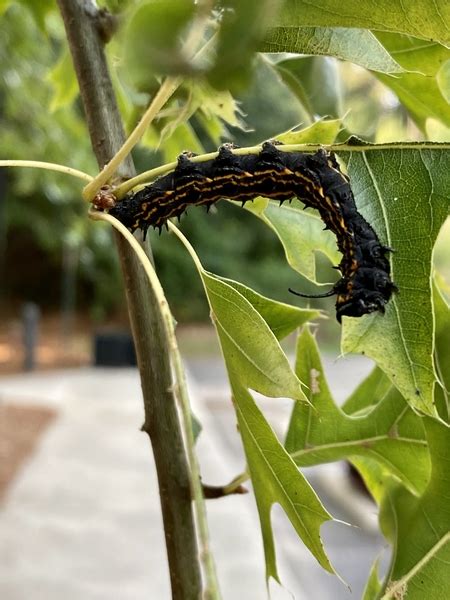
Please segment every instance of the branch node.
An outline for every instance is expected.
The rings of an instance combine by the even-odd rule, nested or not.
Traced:
[[[119,17],[111,13],[105,9],[101,9],[97,11],[95,16],[96,28],[102,41],[102,43],[106,45],[112,38],[116,32],[119,26]]]

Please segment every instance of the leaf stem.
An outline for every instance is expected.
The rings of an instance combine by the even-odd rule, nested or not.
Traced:
[[[197,522],[200,545],[200,559],[203,564],[206,582],[205,599],[212,600],[220,600],[220,594],[213,557],[209,547],[209,535],[206,511],[200,475],[200,470],[195,450],[195,444],[185,371],[177,343],[174,326],[174,319],[172,315],[162,287],[154,269],[146,254],[136,238],[130,233],[126,227],[111,215],[90,209],[89,215],[91,219],[108,222],[126,239],[135,252],[143,267],[154,292],[164,324],[170,350],[176,381],[174,391],[179,403],[183,422],[183,429],[190,468],[189,476]]]
[[[169,220],[167,223],[169,228],[180,240],[187,250],[191,257],[200,275],[204,270],[202,265],[193,247],[189,241],[180,230],[178,227],[177,227]]]
[[[241,487],[241,485],[250,479],[250,476],[248,470],[246,470],[234,478],[231,482],[223,487],[223,494],[226,495],[233,494],[237,489]]]
[[[401,142],[397,143],[353,145],[347,143],[326,145],[318,144],[292,144],[281,145],[277,147],[280,151],[287,152],[314,152],[320,149],[324,149],[338,153],[343,152],[358,152],[403,149],[409,150],[446,149],[450,149],[450,144],[429,142]],[[176,161],[143,172],[136,176],[123,182],[114,189],[114,193],[117,199],[121,199],[126,195],[134,188],[149,183],[155,179],[175,169],[177,165]],[[262,147],[261,145],[248,147],[236,148],[232,150],[235,155],[245,155],[256,154],[260,152]],[[193,163],[200,163],[212,160],[218,156],[218,151],[195,156],[190,159]]]
[[[160,110],[173,94],[180,85],[182,80],[178,78],[169,77],[163,82],[143,116],[133,131],[118,151],[93,180],[84,188],[83,193],[84,199],[90,201],[102,186],[109,181],[125,158],[129,155],[131,151],[140,140],[149,126]]]
[[[67,166],[54,163],[40,161],[18,160],[0,160],[0,167],[19,167],[43,169],[46,170],[60,172],[83,180],[91,183],[94,179],[92,176],[81,171]]]
[[[163,107],[183,82],[182,77],[167,77],[160,87],[143,116],[130,135],[116,154],[105,166],[95,178],[83,189],[83,196],[85,200],[91,201],[101,187],[111,179],[124,159],[128,156],[134,147],[140,140],[147,129]],[[195,55],[194,59],[199,57],[203,54],[210,48],[214,41],[216,36],[214,34]],[[197,28],[192,34],[186,45],[189,52],[197,42],[200,34]],[[204,18],[204,14],[199,21],[203,24]]]
[[[84,188],[83,193],[84,199],[90,201],[97,193],[102,186],[110,180],[122,162],[130,153],[133,148],[140,140],[150,125],[161,109],[173,95],[183,82],[182,77],[167,77],[162,84],[141,119],[117,153],[103,168],[97,176]],[[208,0],[201,7],[198,23],[201,27],[195,27],[186,43],[186,51],[191,54],[195,46],[203,34],[206,21],[206,12],[207,8],[210,4]],[[194,59],[198,58],[208,51],[215,41],[216,35],[213,35],[199,51],[195,54]]]

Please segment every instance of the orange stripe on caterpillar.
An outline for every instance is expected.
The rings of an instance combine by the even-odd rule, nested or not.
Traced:
[[[131,194],[109,211],[114,216],[132,231],[140,228],[145,234],[149,226],[161,229],[169,218],[181,216],[188,207],[203,205],[210,206],[222,198],[247,202],[261,196],[282,202],[297,197],[308,207],[317,209],[326,227],[336,235],[338,247],[343,256],[338,268],[343,276],[325,296],[337,294],[336,315],[339,323],[343,316],[358,317],[376,311],[384,313],[385,307],[396,288],[390,277],[390,265],[387,255],[390,249],[381,244],[375,231],[358,211],[348,177],[342,173],[333,153],[320,150],[314,153],[280,151],[274,143],[266,142],[258,154],[235,154],[229,144],[220,147],[217,158],[203,162],[193,163],[187,154],[180,155],[176,169],[134,194]],[[305,296],[292,290],[296,295]]]

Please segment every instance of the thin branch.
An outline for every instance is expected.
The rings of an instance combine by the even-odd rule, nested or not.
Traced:
[[[108,222],[127,240],[140,260],[152,287],[161,312],[170,349],[176,380],[175,392],[178,398],[184,423],[185,438],[191,473],[191,485],[201,545],[200,558],[204,565],[206,584],[205,595],[212,600],[220,600],[220,595],[213,557],[209,545],[209,536],[206,509],[203,496],[203,489],[200,477],[200,471],[195,450],[195,441],[192,426],[192,420],[185,372],[178,346],[174,326],[175,322],[155,271],[143,249],[137,240],[122,223],[108,214],[91,210],[89,215],[92,219]],[[229,484],[227,494],[236,493]]]
[[[238,494],[245,494],[249,492],[242,484],[250,479],[248,471],[244,471],[244,472],[235,477],[231,482],[223,486],[214,486],[203,484],[203,491],[206,499],[214,499],[222,497],[229,495]]]
[[[150,105],[133,131],[114,156],[92,182],[86,186],[83,192],[83,197],[87,200],[91,200],[99,190],[101,186],[108,182],[116,172],[123,161],[130,153],[133,148],[140,140],[151,123],[162,108],[181,84],[181,78],[170,78],[165,80],[154,97]]]
[[[183,80],[179,77],[167,77],[161,85],[157,93],[152,100],[149,106],[135,128],[111,160],[105,166],[92,182],[85,187],[83,191],[83,197],[89,201],[93,198],[101,187],[108,182],[109,182],[119,168],[122,162],[130,153],[134,147],[141,139],[152,122],[160,112],[161,108],[165,105],[181,84]],[[192,49],[201,37],[200,30],[194,28],[193,32],[186,44],[187,53],[191,53]],[[215,35],[204,45],[193,59],[197,58],[206,53],[215,41]],[[201,21],[203,24],[203,17]]]
[[[89,182],[91,182],[94,178],[88,174],[64,165],[53,163],[39,161],[19,160],[0,160],[0,167],[10,167],[31,168],[44,169],[44,170],[60,172],[83,180]]]
[[[450,149],[450,144],[430,142],[404,142],[400,143],[370,144],[355,145],[344,143],[326,145],[314,143],[302,144],[285,144],[277,146],[277,149],[283,152],[315,152],[320,149],[336,152],[369,152],[381,150],[397,149],[408,150],[443,149]],[[175,161],[143,172],[136,176],[121,183],[114,188],[114,194],[116,198],[120,200],[133,189],[139,186],[142,186],[171,171],[178,165]],[[232,149],[233,154],[240,156],[243,155],[258,154],[261,150],[261,144],[256,146],[235,148]],[[194,156],[189,159],[194,163],[201,163],[210,160],[212,160],[218,156],[218,151]]]
[[[115,237],[122,269],[144,400],[145,420],[143,428],[149,435],[153,449],[158,479],[165,533],[173,600],[198,600],[201,596],[202,586],[193,514],[188,469],[179,418],[173,391],[167,338],[156,298],[139,261],[126,240],[117,233]],[[126,140],[105,58],[97,21],[98,11],[95,3],[91,0],[58,0],[80,88],[93,149],[100,167],[109,162]],[[120,165],[117,174],[125,178],[133,177],[136,173],[131,159],[128,155]]]

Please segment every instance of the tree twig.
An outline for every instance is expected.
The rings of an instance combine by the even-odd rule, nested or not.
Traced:
[[[155,297],[144,275],[143,270],[133,251],[122,237],[116,233],[115,238],[122,268],[144,399],[145,419],[143,430],[149,434],[153,449],[158,477],[172,589],[172,599],[177,600],[198,600],[201,596],[201,578],[189,483],[188,470],[179,419],[173,394],[167,340]],[[63,18],[84,106],[93,149],[100,167],[109,162],[126,140],[118,110],[96,20],[98,14],[95,4],[90,0],[57,0]],[[133,177],[135,171],[130,157],[126,157],[118,168],[118,176]]]

